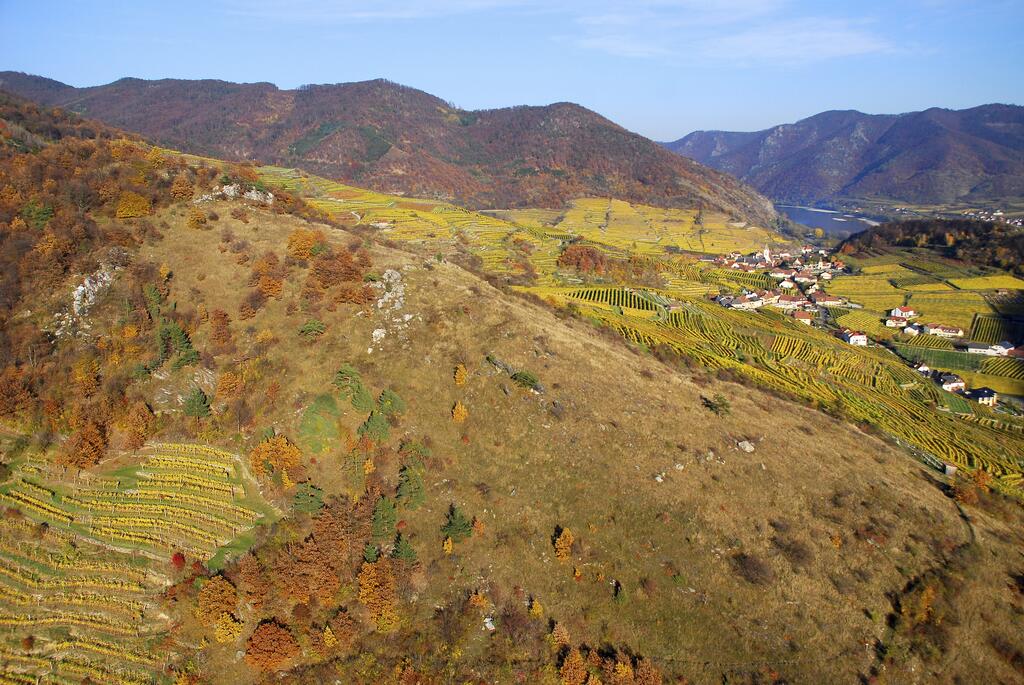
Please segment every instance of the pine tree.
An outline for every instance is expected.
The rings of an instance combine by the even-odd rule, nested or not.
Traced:
[[[416,554],[414,549],[408,539],[400,533],[396,537],[392,553],[392,557],[398,560],[411,563],[416,561]]]
[[[367,543],[364,548],[363,557],[364,561],[371,563],[378,561],[380,554],[378,547],[372,543]]]
[[[397,499],[402,506],[414,511],[425,502],[425,491],[422,471],[413,464],[406,464],[399,470],[399,482],[397,490]]]
[[[375,505],[372,517],[372,535],[375,540],[382,540],[391,536],[394,530],[396,523],[396,508],[394,500],[386,496],[382,496],[377,501]]]
[[[453,503],[449,509],[446,522],[441,529],[445,536],[452,539],[455,542],[459,542],[471,536],[472,530],[471,523]]]
[[[184,415],[198,419],[209,417],[211,413],[209,399],[201,388],[196,388],[185,398],[184,411]]]

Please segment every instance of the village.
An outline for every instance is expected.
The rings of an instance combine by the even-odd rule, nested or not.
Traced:
[[[774,252],[766,245],[764,250],[744,255],[736,252],[707,259],[718,267],[748,273],[763,273],[778,282],[774,289],[744,290],[740,294],[722,293],[713,298],[721,306],[737,310],[756,311],[764,307],[780,310],[798,322],[825,330],[853,346],[877,345],[889,349],[870,337],[867,332],[837,325],[828,308],[863,309],[861,305],[846,298],[829,294],[825,289],[833,280],[850,273],[848,266],[829,250],[805,243],[798,252],[782,251]],[[929,335],[951,340],[956,351],[974,355],[1024,358],[1024,347],[1007,340],[992,344],[969,341],[963,328],[938,322],[921,320],[921,314],[908,305],[891,308],[882,322],[886,328],[897,330],[908,336]],[[989,407],[998,406],[999,393],[987,387],[968,388],[964,379],[952,372],[932,369],[922,363],[913,366],[916,371],[948,391]]]

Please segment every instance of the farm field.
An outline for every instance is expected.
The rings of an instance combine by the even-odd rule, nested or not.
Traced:
[[[0,530],[0,661],[7,663],[5,677],[15,682],[65,682],[87,678],[94,682],[150,683],[163,665],[167,647],[163,641],[170,627],[157,600],[169,582],[170,558],[175,552],[216,569],[227,550],[239,551],[253,527],[271,521],[275,514],[263,501],[236,457],[220,450],[193,444],[156,444],[143,449],[138,465],[99,473],[67,473],[47,462],[28,460],[15,464],[11,478],[0,489],[0,504],[22,516],[8,519]],[[21,638],[34,636],[29,650]]]

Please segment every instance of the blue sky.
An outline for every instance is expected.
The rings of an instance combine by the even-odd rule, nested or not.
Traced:
[[[756,130],[828,109],[855,109],[875,113],[902,112],[934,106],[961,108],[991,102],[1024,104],[1024,0],[862,0],[858,3],[787,0],[367,0],[226,0],[158,2],[0,0],[0,68],[36,73],[79,86],[107,83],[124,76],[269,81],[287,89],[305,83],[333,83],[383,77],[422,89],[468,109],[574,100],[631,129],[659,140],[674,139],[696,129]]]

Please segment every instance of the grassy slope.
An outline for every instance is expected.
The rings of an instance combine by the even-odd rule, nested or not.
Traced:
[[[328,331],[314,346],[301,340],[296,331],[309,315],[284,311],[301,284],[288,282],[283,301],[273,301],[251,321],[232,325],[237,339],[269,327],[280,339],[268,354],[283,388],[275,412],[278,428],[296,434],[302,408],[327,389],[336,366],[351,361],[375,390],[390,385],[409,401],[409,411],[394,433],[431,439],[438,463],[428,473],[428,505],[406,519],[429,582],[415,605],[405,607],[411,620],[431,614],[434,603],[476,587],[504,598],[518,586],[541,601],[552,618],[566,622],[576,640],[625,644],[698,682],[719,681],[723,673],[774,670],[793,682],[850,682],[873,663],[872,642],[885,637],[888,596],[931,567],[940,566],[952,547],[969,539],[969,530],[931,475],[904,455],[847,425],[749,388],[712,381],[706,388],[578,322],[559,321],[545,308],[505,295],[460,268],[406,252],[374,248],[375,269],[405,268],[407,312],[415,315],[404,336],[392,332],[368,354],[381,315],[355,317],[352,306],[322,316]],[[1008,559],[1021,534],[980,513],[986,551],[970,570],[962,597],[980,605],[962,617],[949,652],[930,665],[951,679],[984,670],[1009,681],[1014,676],[985,643],[990,632],[1012,633],[1006,575],[1015,570]],[[179,213],[162,242],[142,249],[151,260],[173,266],[176,297],[236,311],[250,271],[216,249],[217,232],[186,232]],[[248,226],[227,218],[219,221],[252,243],[256,254],[266,248],[282,253],[293,219],[258,214]],[[452,557],[442,555],[439,527],[450,501],[486,523],[486,535],[458,545]],[[487,353],[536,373],[548,391],[543,397],[523,392],[482,359]],[[736,576],[730,559],[739,552],[762,556],[777,577],[765,586],[752,585]],[[810,562],[796,570],[772,543],[772,521],[810,548]],[[580,544],[572,565],[555,562],[549,541],[556,525],[571,527]],[[332,492],[349,486],[338,461],[327,455],[311,468],[314,480]],[[718,392],[732,400],[733,415],[718,419],[701,408],[700,397]],[[471,417],[459,428],[448,414],[457,398],[466,403]],[[455,388],[450,374],[460,360],[473,374],[464,388]],[[463,647],[469,660],[487,638],[483,630]],[[341,420],[351,429],[365,417],[346,406]],[[625,601],[612,600],[612,580],[623,583]],[[750,456],[734,448],[744,438],[757,444]],[[650,597],[638,587],[644,577],[654,580]],[[555,400],[566,409],[560,420],[550,411]],[[206,347],[205,326],[195,336],[200,349]],[[236,682],[237,671],[227,670],[223,682]],[[582,570],[581,581],[573,581],[573,563]]]

